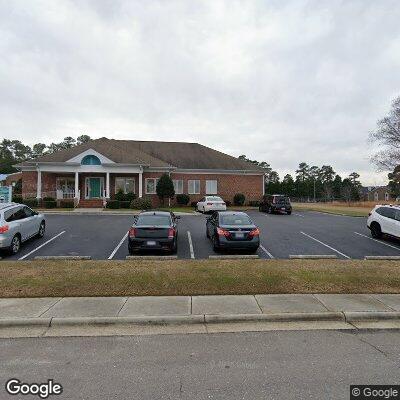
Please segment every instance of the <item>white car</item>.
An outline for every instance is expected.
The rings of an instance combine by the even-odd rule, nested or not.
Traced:
[[[367,227],[370,229],[372,237],[376,238],[380,238],[384,234],[386,234],[395,237],[400,238],[400,206],[384,205],[376,205],[374,209],[370,213],[367,222]]]
[[[207,196],[203,198],[197,203],[197,211],[205,213],[213,211],[226,211],[226,204],[223,200],[223,199],[217,196]]]

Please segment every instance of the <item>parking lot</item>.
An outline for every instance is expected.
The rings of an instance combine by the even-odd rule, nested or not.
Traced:
[[[247,212],[261,230],[261,245],[258,251],[259,257],[265,259],[273,258],[284,259],[292,255],[335,255],[342,259],[362,259],[366,256],[400,256],[400,242],[391,239],[378,240],[372,239],[366,225],[366,218],[361,218],[332,215],[314,212],[301,212],[290,215],[270,215],[253,211]],[[31,240],[23,245],[18,256],[3,256],[7,259],[28,260],[38,256],[89,256],[93,259],[124,259],[128,255],[127,242],[127,232],[133,219],[133,215],[64,215],[47,214],[46,218],[47,222],[47,230],[44,238]],[[179,221],[178,250],[177,256],[181,259],[205,259],[212,255],[218,255],[213,251],[211,243],[205,236],[205,223],[207,216],[200,214],[194,215],[182,215]]]

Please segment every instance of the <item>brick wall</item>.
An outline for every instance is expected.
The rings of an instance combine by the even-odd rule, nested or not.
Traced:
[[[24,171],[22,174],[22,194],[23,198],[32,197],[36,198],[37,188],[37,171]],[[59,174],[52,173],[48,173],[42,172],[41,177],[42,193],[42,197],[49,196],[55,197],[56,185],[56,178]]]
[[[216,180],[217,182],[218,196],[222,197],[225,201],[229,201],[233,202],[233,198],[236,193],[243,193],[246,197],[246,203],[251,200],[260,200],[263,194],[263,189],[262,185],[263,179],[261,175],[237,175],[231,174],[227,175],[219,174],[191,174],[171,173],[171,179],[175,180],[183,180],[183,193],[188,194],[188,180],[200,180],[200,194],[190,194],[190,201],[198,201],[206,195],[206,180]],[[150,195],[146,194],[146,189],[145,178],[155,178],[160,177],[163,173],[155,173],[147,172],[143,174],[143,196],[149,197],[152,199],[153,207],[159,205],[159,200],[156,194]]]

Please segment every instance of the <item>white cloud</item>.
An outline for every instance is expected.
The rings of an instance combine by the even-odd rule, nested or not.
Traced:
[[[316,165],[329,164],[345,175],[355,170],[361,172],[364,184],[383,183],[385,176],[376,174],[368,160],[371,150],[366,137],[379,118],[388,111],[392,98],[399,94],[400,78],[399,73],[400,5],[397,0],[311,1],[210,1],[198,2],[176,1],[39,1],[33,2],[0,0],[0,128],[3,136],[17,138],[30,143],[61,140],[64,136],[85,133],[95,137],[108,136],[118,138],[196,141],[235,155],[246,154],[253,159],[266,160],[283,175],[287,171],[293,171],[301,160]]]

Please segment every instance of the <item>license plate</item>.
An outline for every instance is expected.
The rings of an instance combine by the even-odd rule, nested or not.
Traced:
[[[156,244],[156,242],[154,241],[147,241],[147,245],[150,246],[155,246]]]
[[[237,239],[243,239],[244,238],[244,234],[242,233],[236,233],[236,235],[235,235]]]

